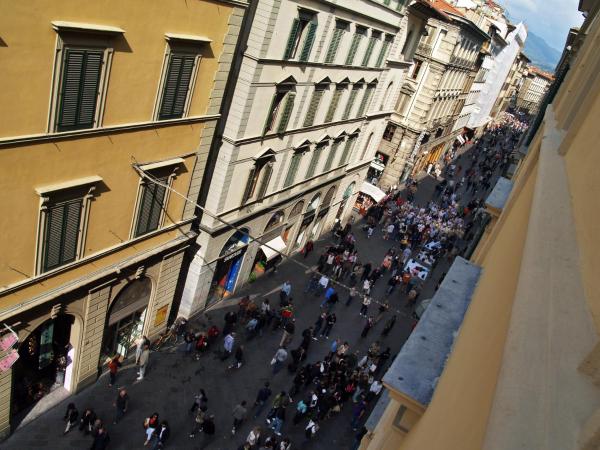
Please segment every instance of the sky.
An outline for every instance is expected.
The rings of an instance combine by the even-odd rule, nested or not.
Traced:
[[[559,51],[563,49],[567,34],[569,29],[574,26],[579,26],[583,21],[583,16],[578,10],[579,0],[499,0],[499,3],[506,8],[511,21],[516,22],[522,21],[526,24],[528,29],[545,40],[547,44]]]

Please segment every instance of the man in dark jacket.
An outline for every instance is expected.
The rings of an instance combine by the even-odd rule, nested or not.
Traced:
[[[92,445],[90,450],[104,450],[107,448],[110,441],[110,438],[107,431],[104,427],[100,427],[94,438]]]

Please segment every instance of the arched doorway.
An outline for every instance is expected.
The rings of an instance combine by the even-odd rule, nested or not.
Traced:
[[[236,283],[241,267],[244,255],[246,251],[249,240],[249,231],[246,229],[242,229],[233,234],[225,244],[222,249],[216,264],[214,275],[211,284],[209,299],[209,304],[215,301],[229,296],[234,291]]]
[[[126,357],[130,350],[134,345],[135,340],[142,335],[146,316],[147,316],[147,308],[150,301],[152,290],[152,283],[150,279],[146,277],[132,280],[120,291],[110,307],[107,325],[104,335],[102,349],[102,353],[103,359],[114,356],[118,354]]]
[[[321,194],[317,193],[311,200],[308,206],[297,235],[296,240],[294,244],[294,249],[298,248],[302,245],[307,233],[306,234],[307,229],[314,220],[316,211],[320,204],[321,198]]]
[[[324,198],[320,209],[317,216],[317,219],[312,228],[309,239],[315,239],[319,237],[320,233],[320,228],[323,222],[324,218],[327,214],[332,201],[336,190],[336,186],[332,186],[327,192]]]
[[[296,222],[296,218],[303,212],[305,202],[303,200],[299,200],[294,206],[288,217],[288,224],[285,229],[282,235],[283,240],[287,244],[289,240],[291,230],[295,226]]]
[[[71,340],[72,329],[75,322],[75,317],[67,314],[61,314],[54,318],[47,320],[34,329],[19,346],[18,350],[19,358],[12,367],[13,390],[12,407],[11,413],[13,426],[21,422],[37,403],[41,399],[58,388],[71,389],[71,377],[66,378],[66,373],[71,373],[74,357],[74,344]]]
[[[277,265],[283,258],[281,254],[286,248],[286,243],[283,239],[284,229],[284,219],[285,215],[283,211],[276,211],[270,218],[259,240],[261,244],[256,253],[251,272],[249,276],[249,281],[253,282],[267,271]]]
[[[357,182],[353,182],[349,184],[344,192],[342,200],[339,205],[338,210],[336,214],[336,222],[340,222],[343,218],[346,207],[349,199],[353,194]]]

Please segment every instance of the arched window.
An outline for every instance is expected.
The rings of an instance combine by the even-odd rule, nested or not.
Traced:
[[[311,200],[307,208],[306,214],[308,215],[309,214],[317,210],[320,204],[321,194],[319,193],[314,196]]]
[[[380,110],[383,110],[386,103],[387,99],[389,99],[391,94],[393,85],[395,83],[391,82],[390,82],[386,89],[385,94],[383,98],[381,103]]]
[[[284,218],[284,212],[282,211],[278,211],[272,215],[267,224],[263,233],[263,234],[268,232],[275,228],[283,222]]]
[[[264,128],[263,135],[271,132],[275,132],[280,134],[285,132],[289,123],[294,106],[296,91],[296,81],[293,77],[289,77],[276,86],[276,91],[270,106]]]
[[[263,199],[266,193],[272,174],[275,161],[275,156],[274,151],[270,150],[257,157],[254,164],[250,170],[245,190],[243,195],[241,204],[243,205],[252,200],[259,201]]]
[[[300,214],[301,214],[304,208],[304,201],[300,200],[302,201],[297,202],[295,206],[293,208],[289,215],[288,220],[289,221]]]
[[[362,161],[365,157],[368,149],[370,147],[373,136],[373,133],[369,133],[371,134],[369,135],[365,146],[363,149],[360,160],[361,159]]]
[[[327,192],[324,198],[323,203],[323,208],[328,208],[330,205],[334,195],[336,188],[336,186],[332,186]]]

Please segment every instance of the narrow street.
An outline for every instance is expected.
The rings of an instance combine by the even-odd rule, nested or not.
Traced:
[[[62,419],[68,402],[75,402],[81,414],[88,406],[92,408],[108,427],[112,449],[143,448],[145,435],[142,421],[155,412],[170,423],[171,433],[167,448],[172,449],[198,448],[202,437],[189,438],[194,419],[188,408],[201,387],[208,395],[208,412],[215,415],[216,438],[208,448],[234,450],[244,442],[251,428],[261,425],[264,436],[272,433],[266,428],[265,419],[268,406],[255,421],[251,412],[235,436],[231,436],[232,408],[244,399],[250,407],[265,381],[270,381],[273,393],[268,404],[277,392],[290,389],[292,377],[285,369],[273,376],[270,362],[278,346],[283,331],[266,329],[264,334],[246,342],[242,328],[238,326],[238,342],[245,346],[245,364],[238,370],[227,370],[232,359],[221,362],[217,353],[222,347],[222,336],[198,362],[193,356],[186,356],[179,347],[151,353],[149,366],[144,381],[136,381],[136,371],[131,359],[118,371],[117,386],[127,388],[131,402],[124,418],[116,425],[112,424],[115,413],[113,403],[117,395],[117,388],[108,388],[108,378],[105,374],[92,386],[69,398],[37,419],[19,429],[0,447],[5,450],[35,448],[56,449],[73,448],[88,449],[92,441],[75,428],[63,437],[64,423]],[[338,319],[329,339],[321,338],[311,345],[306,363],[318,361],[328,353],[332,340],[338,338],[349,343],[351,352],[357,351],[362,356],[373,341],[380,340],[382,349],[391,348],[391,362],[409,335],[414,324],[411,309],[405,306],[407,296],[399,288],[388,298],[391,308],[365,339],[359,336],[365,320],[359,315],[360,302],[357,298],[349,307],[345,306],[346,292],[342,290],[334,311]],[[289,260],[280,265],[276,275],[266,275],[236,294],[236,299],[250,294],[258,303],[266,293],[275,307],[279,302],[278,288],[286,279],[291,282],[295,308],[296,334],[289,348],[298,347],[301,331],[315,322],[319,315],[322,297],[306,296],[303,292],[308,279],[307,271]],[[351,449],[355,434],[350,425],[351,405],[346,405],[336,417],[323,421],[315,439],[303,448],[322,449]],[[383,241],[379,226],[371,239],[367,239],[359,221],[353,227],[360,261],[379,265],[393,241]],[[291,421],[296,403],[307,391],[297,395],[289,409],[282,432],[299,449],[304,438],[305,420],[295,427]],[[222,329],[224,313],[238,306],[218,308],[192,321],[190,329],[206,329],[213,323]],[[423,285],[419,300],[430,298],[440,278],[448,269],[449,261],[443,257]],[[431,198],[437,181],[426,175],[419,183],[415,202],[424,207]],[[315,243],[315,249],[307,259],[298,254],[292,258],[314,266],[325,247],[332,243],[331,234]],[[398,321],[387,337],[380,336],[385,320],[394,313],[398,315]],[[373,300],[383,299],[387,281],[386,275],[372,290]],[[469,154],[469,149],[457,159],[456,164],[461,164]],[[492,187],[500,173],[496,172],[492,178]],[[464,195],[462,205],[470,200],[470,196]],[[477,193],[480,198],[488,193]],[[379,376],[386,372],[384,367]],[[370,305],[374,312],[376,305]]]

